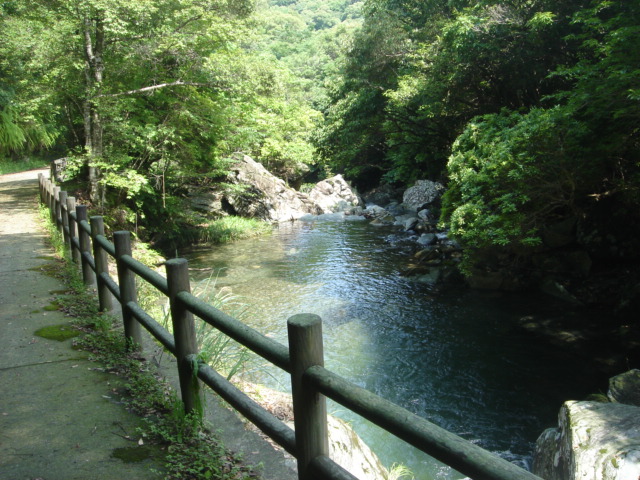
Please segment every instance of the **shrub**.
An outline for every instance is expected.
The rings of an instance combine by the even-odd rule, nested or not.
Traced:
[[[513,248],[533,247],[541,244],[540,227],[547,222],[575,214],[579,206],[579,201],[593,184],[593,179],[597,169],[597,162],[591,161],[581,152],[580,141],[584,134],[583,126],[571,117],[563,107],[550,109],[534,109],[525,114],[506,112],[479,117],[470,122],[454,144],[448,164],[450,183],[443,200],[442,221],[450,227],[452,235],[466,247],[472,250],[509,246]]]

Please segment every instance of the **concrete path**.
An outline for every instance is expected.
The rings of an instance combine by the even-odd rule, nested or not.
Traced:
[[[136,428],[141,420],[126,410],[111,393],[119,378],[95,370],[96,365],[88,361],[85,354],[71,349],[72,340],[59,341],[42,338],[34,334],[39,328],[69,323],[63,312],[47,310],[56,291],[63,288],[60,282],[42,273],[40,267],[53,259],[53,252],[46,242],[47,237],[39,225],[36,208],[37,176],[43,170],[0,176],[0,480],[151,479],[161,478],[159,460],[149,459],[135,463],[125,463],[111,455],[118,450],[137,445]],[[246,430],[234,414],[217,406],[218,401],[209,401],[208,408],[215,407],[208,414],[226,446],[244,455],[248,464],[263,464],[263,479],[289,479],[295,476],[282,455],[256,434]]]
[[[160,469],[161,464],[148,460],[138,463],[126,463],[111,456],[115,449],[135,446],[136,430],[140,420],[128,412],[110,394],[115,377],[94,370],[96,365],[86,360],[86,355],[71,348],[71,341],[48,340],[34,334],[39,328],[69,323],[63,312],[46,310],[55,292],[63,288],[60,282],[42,273],[39,268],[52,259],[52,250],[46,243],[46,236],[39,225],[36,212],[37,172],[0,176],[0,480],[41,479],[45,480],[116,479],[130,478],[149,479],[163,478],[152,469]]]

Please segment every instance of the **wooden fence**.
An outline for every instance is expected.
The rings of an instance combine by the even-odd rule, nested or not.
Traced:
[[[531,473],[342,378],[324,367],[321,318],[316,315],[308,314],[293,315],[288,321],[288,348],[258,332],[191,295],[187,260],[175,259],[166,261],[166,278],[132,258],[130,231],[114,232],[112,244],[105,236],[102,216],[87,217],[87,208],[40,174],[39,179],[41,200],[49,208],[52,220],[61,232],[75,262],[81,264],[84,283],[88,285],[96,284],[100,310],[112,309],[112,295],[121,303],[125,337],[130,345],[141,345],[141,326],[147,329],[177,360],[182,400],[188,412],[199,404],[201,381],[296,458],[300,480],[324,479],[357,480],[354,476],[328,458],[326,397],[330,398],[429,455],[474,479],[501,480],[542,480]],[[194,315],[290,374],[292,387],[295,431],[260,406],[209,366],[198,361],[194,322]],[[137,303],[136,280],[139,276],[169,298],[173,329],[173,336],[144,311]],[[108,257],[114,258],[117,266],[118,283],[108,273]]]

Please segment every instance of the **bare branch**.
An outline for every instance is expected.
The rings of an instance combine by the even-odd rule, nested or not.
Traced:
[[[226,89],[226,88],[211,84],[206,83],[186,82],[179,80],[178,81],[161,84],[154,85],[141,88],[118,93],[108,94],[99,95],[99,97],[114,97],[126,95],[131,95],[148,92],[168,87],[177,86],[186,86],[207,87],[211,88],[215,87],[221,89]]]

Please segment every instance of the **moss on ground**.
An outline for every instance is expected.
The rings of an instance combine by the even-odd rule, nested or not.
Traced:
[[[35,335],[43,338],[51,340],[62,341],[79,336],[81,332],[69,324],[63,324],[59,325],[55,325],[43,327],[39,329],[34,332]]]

